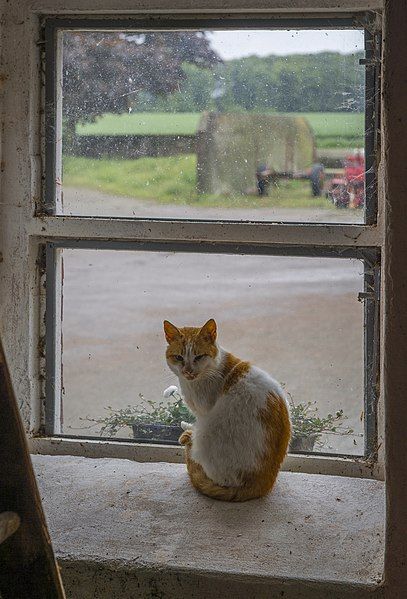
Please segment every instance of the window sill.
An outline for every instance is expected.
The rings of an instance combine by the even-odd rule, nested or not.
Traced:
[[[281,596],[285,599],[298,599],[311,596],[315,599],[354,597],[360,599],[372,596],[381,597],[379,583],[383,569],[384,483],[373,480],[282,472],[273,492],[268,498],[241,504],[222,503],[200,496],[189,484],[184,465],[163,463],[141,463],[115,459],[90,459],[82,457],[35,455],[33,460],[55,549],[69,597],[77,599],[142,597],[215,598],[229,596],[248,599]]]
[[[83,456],[89,458],[111,458],[128,459],[139,462],[157,462],[184,463],[184,456],[182,447],[176,446],[118,441],[112,440],[82,439],[57,436],[53,437],[32,437],[28,439],[31,454]],[[338,456],[327,456],[315,454],[287,454],[282,467],[282,471],[364,478],[384,479],[383,467],[380,463],[367,460],[359,457],[349,458]]]

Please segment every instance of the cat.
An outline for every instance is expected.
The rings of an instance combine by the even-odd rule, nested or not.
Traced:
[[[178,376],[183,399],[197,419],[193,425],[183,423],[184,432],[178,441],[185,447],[187,470],[193,486],[203,494],[223,501],[244,501],[264,496],[272,489],[282,462],[286,454],[291,434],[291,426],[287,400],[284,392],[280,385],[264,371],[232,355],[217,344],[217,324],[212,318],[199,328],[186,327],[180,328],[164,320],[164,330],[167,343],[166,357],[168,366]]]

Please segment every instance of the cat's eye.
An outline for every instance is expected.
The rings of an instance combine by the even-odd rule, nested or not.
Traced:
[[[183,361],[183,356],[179,355],[174,355],[176,356],[173,356],[175,360],[180,362]]]
[[[201,354],[203,355],[199,355],[195,356],[194,361],[196,362],[200,360],[205,357],[205,354]]]

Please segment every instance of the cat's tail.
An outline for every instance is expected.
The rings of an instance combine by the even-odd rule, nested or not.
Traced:
[[[261,484],[251,481],[238,487],[228,487],[219,485],[207,476],[201,465],[196,462],[192,459],[190,454],[191,446],[191,432],[186,430],[180,438],[180,443],[185,446],[187,467],[189,476],[193,485],[198,491],[207,496],[221,501],[238,502],[242,502],[262,497],[266,495],[271,489],[277,477],[278,471],[276,467],[274,477],[268,477],[267,485]]]
[[[202,493],[216,500],[232,502],[243,502],[254,499],[257,499],[266,495],[271,490],[269,489],[265,490],[261,489],[257,486],[227,487],[220,486],[210,481],[211,485],[200,485],[195,482],[197,481],[192,480],[193,485]]]

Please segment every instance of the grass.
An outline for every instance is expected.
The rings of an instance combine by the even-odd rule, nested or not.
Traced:
[[[77,133],[80,135],[111,135],[115,136],[124,135],[194,135],[197,129],[201,114],[197,113],[141,113],[121,114],[105,114],[92,123],[81,124],[77,126]]]
[[[354,137],[356,138],[364,136],[364,113],[357,113],[342,112],[338,113],[294,113],[298,116],[303,116],[308,120],[318,139],[340,138],[341,137],[350,138]]]
[[[77,126],[78,135],[192,135],[196,132],[200,117],[200,113],[145,113],[120,114],[106,114],[99,118],[93,123],[89,123]],[[315,134],[318,148],[355,147],[362,147],[364,143],[364,113],[352,113],[340,112],[338,113],[291,113],[295,115],[307,118]]]
[[[278,207],[289,208],[327,207],[331,206],[325,198],[312,198],[309,185],[308,181],[281,181],[271,189],[269,196],[261,197],[254,195],[221,196],[201,195],[196,194],[196,155],[183,155],[160,158],[143,158],[135,160],[94,159],[68,156],[64,157],[64,185],[98,190],[115,195],[131,197],[148,200],[163,204],[193,205],[201,207],[248,208]]]
[[[204,207],[245,207],[249,208],[274,207],[329,207],[326,198],[311,198],[309,182],[303,181],[280,181],[278,185],[271,189],[269,196],[263,197],[245,195],[223,196],[197,195],[196,190],[196,159],[194,155],[184,155],[159,158],[144,158],[136,160],[103,159],[97,160],[88,158],[64,157],[64,185],[94,189],[113,194],[143,199],[168,204],[191,204]],[[93,123],[78,125],[77,132],[82,135],[120,135],[127,134],[150,135],[186,135],[195,133],[200,119],[200,113],[133,113],[120,115],[106,114]],[[318,149],[363,147],[364,114],[360,113],[292,113],[307,118],[315,134]]]
[[[309,122],[314,132],[316,143],[318,149],[330,149],[343,148],[364,147],[364,113],[348,113],[298,113],[298,116],[304,116]]]

